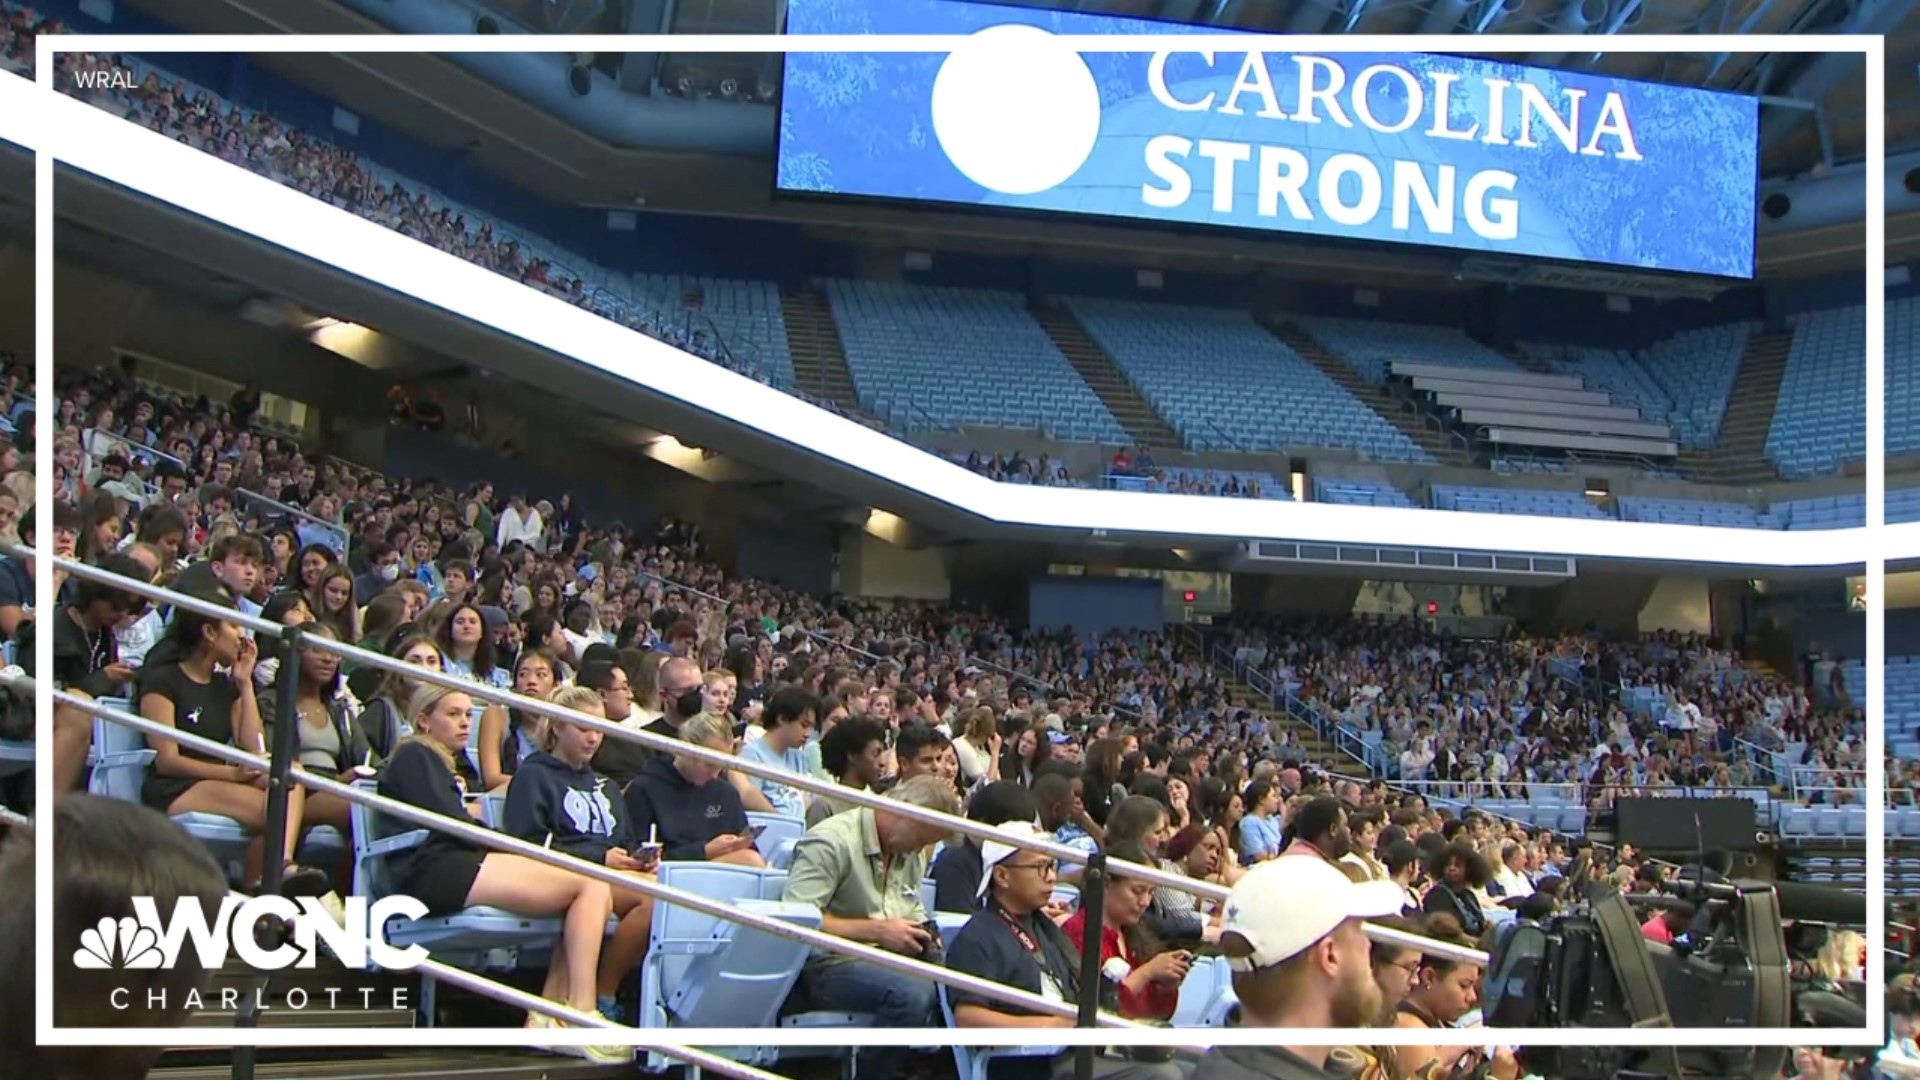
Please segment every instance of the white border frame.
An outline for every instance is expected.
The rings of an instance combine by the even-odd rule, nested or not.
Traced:
[[[1002,521],[1057,526],[1112,520],[1107,529],[1155,533],[1165,519],[1184,519],[1187,532],[1266,536],[1272,511],[1240,499],[1023,489],[995,483],[924,455],[900,455],[895,441],[709,364],[685,364],[672,348],[141,128],[50,90],[55,52],[559,52],[648,50],[731,52],[945,52],[965,36],[558,36],[526,37],[338,35],[308,37],[79,35],[42,37],[37,44],[38,85],[0,77],[0,137],[36,149],[36,382],[49,391],[53,384],[53,164],[56,159],[346,271],[410,293],[455,313],[610,370],[696,405],[724,410],[773,434],[838,450],[874,472]],[[1860,52],[1867,85],[1867,528],[1816,533],[1740,535],[1741,546],[1765,553],[1744,563],[1830,567],[1864,559],[1868,581],[1867,713],[1879,717],[1883,690],[1884,514],[1884,40],[1876,36],[1629,35],[1609,38],[1608,51]],[[1346,539],[1370,533],[1426,536],[1484,550],[1587,554],[1717,563],[1730,530],[1312,505],[1293,507],[1283,535],[1291,539]],[[1869,1026],[1852,1030],[1746,1029],[1599,1030],[1501,1029],[1500,1042],[1519,1046],[1780,1046],[1884,1043],[1884,903],[1884,730],[1868,722],[1868,783],[1876,800],[1868,815]],[[1337,53],[1355,51],[1528,53],[1563,49],[1563,36],[1507,35],[1483,38],[1233,35],[1061,38],[1081,52],[1218,49]],[[230,1029],[220,1046],[310,1046],[349,1031],[365,1046],[520,1046],[532,1043],[524,1029],[337,1029]],[[1289,1030],[1294,1045],[1485,1045],[1487,1031]],[[689,1029],[672,1032],[676,1045],[845,1046],[849,1030]],[[924,1031],[858,1029],[862,1045],[1024,1045],[1030,1032],[940,1029]],[[46,1007],[38,1013],[38,1036],[44,1045],[172,1045],[180,1030],[56,1028]],[[1277,1040],[1259,1028],[1130,1033],[1125,1041],[1145,1045],[1266,1045]],[[36,997],[53,1001],[52,912],[44,894],[39,907]],[[609,1032],[541,1031],[542,1045],[606,1043]],[[1061,1031],[1048,1036],[1066,1046],[1121,1042],[1110,1031]],[[38,845],[37,880],[50,888],[53,845]],[[51,504],[51,470],[36,476],[36,501]],[[42,578],[36,604],[51,609],[51,578]],[[41,730],[51,726],[51,701],[36,703]],[[50,790],[51,759],[42,755],[37,780]],[[37,665],[50,664],[51,639],[40,643]],[[42,520],[36,544],[50,543],[50,525]]]

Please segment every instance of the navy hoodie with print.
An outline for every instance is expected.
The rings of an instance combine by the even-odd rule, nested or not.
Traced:
[[[632,835],[645,841],[651,828],[657,828],[657,840],[663,844],[663,859],[677,861],[705,861],[707,843],[717,836],[746,833],[749,825],[741,798],[729,781],[721,777],[697,787],[687,781],[668,756],[658,755],[648,760],[625,791]]]
[[[533,843],[545,843],[551,833],[553,849],[602,865],[610,848],[630,849],[636,842],[620,792],[611,780],[597,774],[589,765],[577,768],[546,752],[537,752],[521,763],[508,790],[502,831]]]

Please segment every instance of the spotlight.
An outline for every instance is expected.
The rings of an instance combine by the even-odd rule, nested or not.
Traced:
[[[1768,218],[1774,220],[1779,220],[1785,217],[1791,212],[1793,204],[1789,196],[1781,192],[1775,192],[1766,196],[1761,203],[1761,208]]]
[[[737,96],[739,85],[736,79],[729,77],[723,79],[719,85],[719,93],[723,98],[732,99]]]
[[[778,89],[776,85],[769,81],[761,81],[757,87],[757,100],[764,102],[772,102],[776,97]],[[1915,182],[1915,176],[1920,170],[1909,173],[1909,187],[1911,191]]]
[[[568,85],[573,94],[578,97],[584,97],[591,93],[592,88],[591,69],[585,64],[576,62],[569,67],[567,74]]]
[[[476,19],[475,32],[481,35],[498,35],[501,31],[497,19],[490,15],[481,15]]]
[[[675,86],[679,95],[687,97],[693,96],[694,84],[691,77],[686,75],[681,75],[676,81]]]

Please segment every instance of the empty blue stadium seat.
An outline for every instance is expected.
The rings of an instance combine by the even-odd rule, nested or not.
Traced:
[[[1798,317],[1766,444],[1766,454],[1784,476],[1797,477],[1834,473],[1847,461],[1865,457],[1865,329],[1864,306],[1809,313]],[[1889,451],[1893,452],[1893,425],[1889,425]],[[1888,303],[1890,326],[1894,303]],[[1911,300],[1899,302],[1910,308]]]
[[[836,280],[823,282],[861,407],[901,429],[971,425],[1045,431],[1062,440],[1124,444],[1132,440],[1027,310],[1024,297],[1014,292]]]
[[[1197,450],[1275,451],[1291,447],[1336,447],[1353,449],[1374,460],[1428,462],[1432,458],[1403,434],[1260,325],[1245,310],[1156,304],[1103,299],[1074,298],[1064,301],[1093,338],[1107,352],[1137,391],[1174,427],[1188,447]]]

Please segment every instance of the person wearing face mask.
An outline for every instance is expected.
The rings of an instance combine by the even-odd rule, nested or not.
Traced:
[[[685,721],[702,712],[703,681],[700,668],[689,659],[675,657],[661,664],[658,681],[661,689],[662,714],[644,726],[628,723],[640,718],[631,710],[631,700],[609,703],[610,710],[622,713],[613,721],[664,738],[677,738]],[[631,740],[612,738],[604,741],[595,755],[594,765],[597,771],[625,787],[657,753]],[[609,670],[603,691],[617,687],[630,695],[624,672],[617,677]],[[587,673],[583,667],[581,678],[585,680]]]
[[[364,606],[400,579],[402,571],[402,553],[384,540],[374,540],[367,544],[365,553],[368,561],[368,571],[353,579],[355,603]]]

